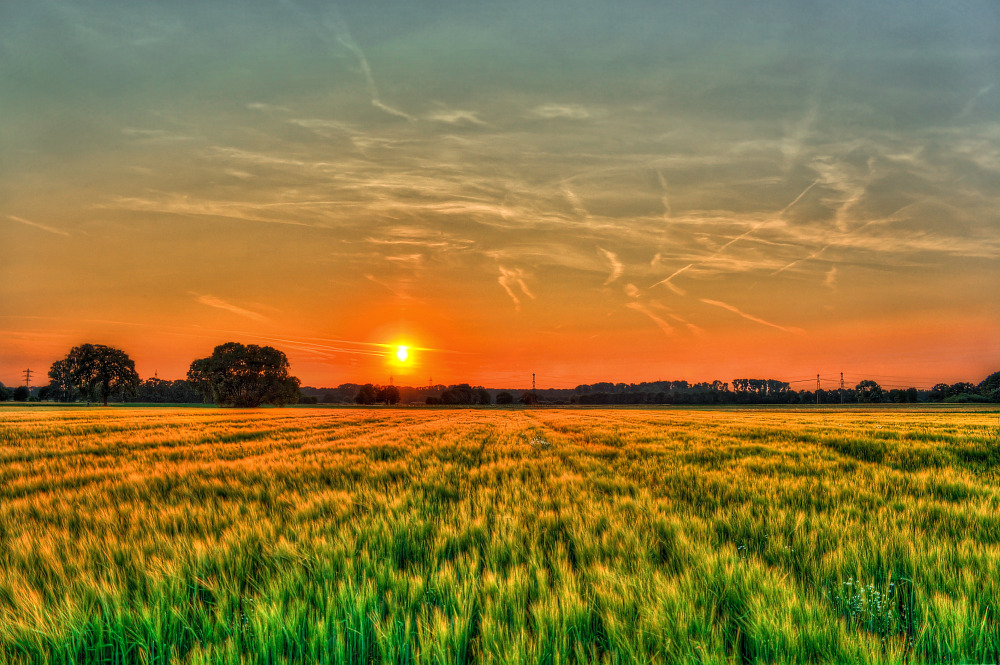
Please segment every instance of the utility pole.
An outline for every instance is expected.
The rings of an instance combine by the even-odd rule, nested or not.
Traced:
[[[532,390],[534,393],[535,389],[535,373],[532,373]]]
[[[28,368],[23,371],[25,378],[25,382],[26,388],[30,391],[30,378],[33,371]]]
[[[816,385],[816,404],[819,405],[820,401],[820,388],[821,390],[820,376],[821,375],[817,374]]]
[[[389,384],[392,385],[393,385],[394,377],[391,373]]]
[[[840,399],[842,405],[844,402],[844,376],[842,371],[840,374]]]

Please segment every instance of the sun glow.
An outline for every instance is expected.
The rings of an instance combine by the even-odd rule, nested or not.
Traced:
[[[407,362],[409,355],[409,350],[407,346],[398,346],[395,352],[395,356],[398,362],[403,363]]]

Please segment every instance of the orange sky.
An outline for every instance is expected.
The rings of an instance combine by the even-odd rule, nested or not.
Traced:
[[[0,117],[0,382],[17,385],[26,366],[43,374],[76,343],[119,345],[135,359],[141,377],[182,378],[190,362],[226,340],[273,345],[285,351],[304,385],[331,386],[345,382],[454,383],[526,388],[534,371],[542,388],[610,381],[831,377],[927,387],[937,382],[978,381],[1000,368],[1000,67],[1000,14],[989,2],[972,2],[963,16],[918,1],[905,18],[861,2],[780,14],[734,2],[725,13],[663,3],[627,2],[610,14],[602,3],[582,3],[571,16],[556,3],[514,3],[503,16],[477,5],[318,8],[303,2],[265,3],[237,16],[223,5],[191,2],[164,7],[62,2],[5,9],[0,34],[4,113]],[[406,366],[390,363],[393,344],[415,348]]]

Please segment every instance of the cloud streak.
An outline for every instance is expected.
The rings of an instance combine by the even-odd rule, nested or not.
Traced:
[[[706,304],[722,308],[736,314],[741,317],[756,323],[790,333],[797,334],[802,334],[804,331],[798,328],[781,326],[744,312],[732,305],[719,301],[701,298],[700,301]]]
[[[604,256],[607,260],[610,266],[610,272],[608,277],[605,281],[603,285],[606,286],[611,284],[617,280],[622,276],[624,270],[624,266],[615,253],[600,247],[597,248]]]
[[[524,271],[520,269],[509,269],[499,265],[500,274],[498,281],[513,302],[516,311],[520,311],[521,307],[521,299],[519,295],[534,299],[535,297],[528,287],[525,281],[526,277]]]
[[[235,305],[215,296],[205,294],[197,296],[196,301],[200,304],[219,309],[256,321],[265,321],[266,317],[258,313]]]
[[[625,304],[626,307],[633,310],[641,313],[648,317],[665,335],[670,336],[675,334],[674,327],[643,304],[642,303],[633,301]]]
[[[67,232],[44,224],[8,214],[8,218],[16,222],[44,231],[55,235],[59,235],[67,237],[71,235]]]

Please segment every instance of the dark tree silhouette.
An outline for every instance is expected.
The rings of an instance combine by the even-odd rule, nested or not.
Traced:
[[[89,399],[95,397],[101,400],[106,407],[111,395],[120,396],[123,402],[125,397],[134,394],[139,384],[139,377],[135,369],[134,361],[123,351],[113,347],[97,344],[84,344],[72,348],[64,360],[55,362],[50,370],[50,379],[54,369],[61,380],[68,379],[70,385],[78,390]]]
[[[231,342],[216,347],[210,357],[193,361],[188,372],[188,381],[207,398],[219,405],[253,408],[266,404],[281,406],[296,403],[299,397],[299,379],[288,374],[289,364],[284,353],[270,346],[247,345]]]
[[[492,401],[489,391],[482,387],[478,387],[474,389],[474,395],[475,403],[481,405],[490,405]]]
[[[13,401],[22,402],[27,402],[30,396],[30,390],[25,386],[17,386],[13,392]]]
[[[509,405],[513,403],[513,397],[511,393],[507,391],[502,391],[497,393],[496,398],[496,405]]]
[[[882,402],[883,391],[880,385],[876,382],[872,380],[864,380],[855,386],[858,402],[867,403],[878,402]]]
[[[475,392],[469,384],[459,384],[451,386],[441,394],[441,400],[442,404],[451,405],[469,405],[477,403]]]
[[[400,395],[399,390],[395,385],[379,386],[377,393],[377,399],[376,401],[384,403],[387,405],[396,405],[400,400]]]
[[[528,405],[534,405],[538,403],[538,395],[533,392],[525,392],[520,396],[519,400],[521,404]]]
[[[1000,370],[986,377],[977,387],[981,395],[994,402],[1000,401]]]
[[[71,369],[66,359],[62,359],[54,362],[48,371],[50,394],[54,394],[57,399],[64,402],[71,402],[75,400],[76,392]]]
[[[366,384],[361,386],[357,394],[354,399],[355,403],[363,405],[372,405],[378,400],[378,392],[376,388],[373,384]]]

